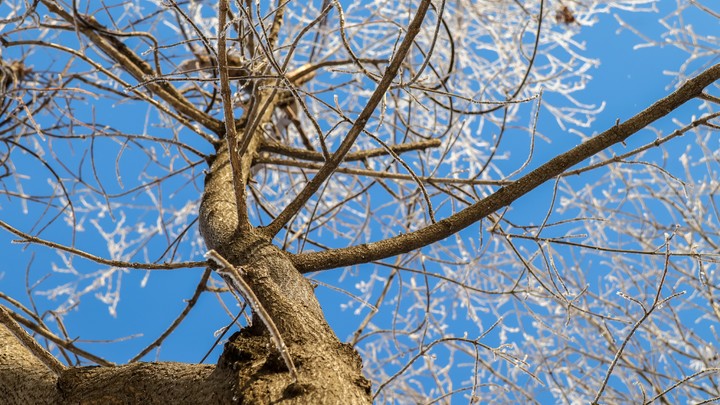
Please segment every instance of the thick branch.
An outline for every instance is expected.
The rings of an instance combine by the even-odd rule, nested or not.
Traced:
[[[0,323],[4,324],[6,328],[14,334],[17,340],[21,342],[29,351],[49,369],[56,374],[60,374],[65,368],[63,364],[61,363],[41,346],[16,322],[12,318],[4,307],[0,305]]]
[[[221,0],[219,4],[218,17],[218,61],[220,80],[220,90],[222,99],[226,134],[226,141],[228,146],[230,163],[232,171],[233,184],[238,222],[238,226],[242,229],[248,229],[250,225],[248,219],[246,203],[246,177],[243,173],[233,110],[233,104],[229,81],[228,62],[226,44],[226,19],[228,11],[228,0]]]
[[[233,373],[211,365],[199,365],[168,362],[164,363],[136,363],[115,367],[81,367],[69,369],[61,376],[56,388],[64,397],[64,404],[103,404],[124,403],[165,404],[169,402],[180,403],[234,403],[232,398],[238,395],[233,388],[235,381]]]
[[[419,230],[380,241],[351,247],[297,255],[292,259],[297,269],[303,273],[365,263],[390,257],[424,247],[448,237],[508,205],[545,182],[561,174],[571,167],[611,146],[624,140],[652,123],[668,114],[693,98],[700,96],[705,88],[720,78],[720,64],[717,64],[687,82],[675,91],[622,124],[618,124],[589,140],[554,158],[506,187],[502,187],[494,193],[471,206],[447,218]]]
[[[9,316],[16,322],[38,334],[60,347],[81,357],[83,357],[100,365],[105,366],[111,366],[114,364],[76,346],[73,340],[65,339],[61,338],[43,326],[27,319],[15,312],[9,312]]]
[[[337,150],[299,194],[283,210],[264,231],[269,236],[275,236],[307,202],[317,191],[324,182],[331,176],[350,150],[372,115],[375,109],[382,99],[395,78],[409,51],[412,46],[414,39],[419,32],[430,2],[429,0],[423,0],[419,6],[416,14],[407,29],[407,33],[399,47],[376,89],[357,118],[343,141]]]

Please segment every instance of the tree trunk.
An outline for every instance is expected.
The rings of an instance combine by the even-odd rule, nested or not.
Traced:
[[[246,280],[278,328],[299,374],[295,382],[261,322],[257,322],[232,336],[216,366],[173,363],[136,363],[115,367],[76,367],[53,372],[34,352],[22,344],[22,339],[0,322],[0,402],[12,404],[103,404],[126,403],[161,404],[170,402],[179,404],[220,403],[264,404],[271,403],[296,404],[367,404],[371,402],[370,382],[362,376],[362,361],[352,347],[339,341],[327,323],[309,282],[295,269],[288,255],[270,243],[261,232],[253,229],[242,235],[237,234],[237,218],[231,171],[226,149],[223,145],[212,163],[206,182],[200,213],[200,229],[209,249],[214,249],[234,265],[243,267]]]
[[[266,403],[285,399],[286,403],[309,404],[370,404],[370,382],[361,375],[362,361],[352,347],[339,341],[327,323],[310,284],[295,268],[288,255],[267,241],[261,232],[254,229],[238,235],[237,218],[232,176],[227,150],[223,144],[211,165],[200,210],[200,230],[209,249],[214,249],[234,265],[243,267],[246,274],[245,279],[277,327],[298,370],[298,381],[294,383],[279,353],[271,342],[264,326],[256,320],[253,325],[234,335],[220,359],[219,366],[238,370],[238,394],[245,403]]]

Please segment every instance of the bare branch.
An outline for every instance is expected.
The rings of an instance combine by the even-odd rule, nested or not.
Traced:
[[[8,231],[22,238],[18,243],[33,243],[42,245],[79,256],[97,263],[120,268],[125,268],[151,270],[170,270],[197,267],[203,267],[207,265],[206,261],[198,262],[182,262],[158,264],[133,262],[129,262],[105,259],[91,254],[78,249],[66,246],[39,238],[25,233],[0,220],[0,227],[4,228]]]
[[[120,41],[112,35],[104,34],[107,30],[101,26],[92,17],[86,16],[76,25],[77,29],[85,35],[104,52],[123,67],[131,75],[141,82],[145,81],[147,77],[153,77],[161,72],[155,71],[145,62]],[[181,113],[195,120],[217,134],[221,134],[223,130],[223,124],[219,121],[198,109],[172,86],[168,83],[148,83],[148,88]],[[76,19],[52,0],[42,0],[43,4],[52,12],[58,15],[71,24],[76,24]]]
[[[270,337],[284,361],[294,381],[297,382],[298,375],[292,359],[289,354],[288,349],[277,327],[271,317],[262,305],[250,286],[246,283],[242,276],[243,269],[238,270],[216,251],[211,250],[206,253],[206,257],[217,265],[216,272],[222,276],[230,289],[244,297],[254,311],[262,321],[269,333]]]
[[[412,45],[414,38],[419,32],[426,13],[430,4],[430,0],[423,0],[419,6],[412,21],[408,27],[406,35],[372,95],[338,148],[322,168],[296,197],[291,203],[287,205],[274,221],[265,228],[264,232],[270,236],[277,234],[317,191],[325,180],[329,178],[343,160],[358,137],[362,132],[370,117],[384,96],[394,79]]]
[[[228,0],[220,0],[218,11],[218,64],[220,75],[220,84],[226,135],[226,140],[229,153],[229,158],[232,169],[232,176],[234,188],[238,222],[237,227],[242,230],[248,229],[250,225],[248,220],[245,175],[241,162],[241,156],[240,143],[236,131],[232,96],[229,83],[227,54],[226,43],[226,32],[227,28],[226,19],[228,12]]]
[[[293,261],[300,271],[307,272],[341,267],[378,260],[414,250],[446,238],[452,235],[508,205],[550,179],[561,174],[569,168],[605,149],[628,138],[653,122],[665,116],[686,102],[700,95],[705,88],[720,78],[720,63],[708,69],[681,86],[675,91],[625,122],[618,124],[568,151],[557,156],[511,184],[501,188],[494,193],[462,211],[425,228],[377,242],[352,247],[300,254],[293,257]]]
[[[389,151],[400,153],[417,150],[422,150],[439,146],[441,145],[441,141],[437,139],[426,140],[396,145],[389,145],[388,148],[383,147],[348,153],[344,160],[345,162],[361,160],[369,158],[388,155]],[[322,153],[301,149],[291,147],[276,141],[267,141],[261,146],[260,150],[262,151],[275,153],[298,159],[320,162],[324,162],[325,159]]]
[[[27,328],[35,332],[59,346],[63,347],[64,349],[77,355],[88,359],[102,366],[111,366],[115,364],[91,353],[76,346],[72,340],[66,340],[59,337],[44,327],[28,320],[16,313],[10,312],[9,316],[15,321],[21,324]]]
[[[131,363],[139,360],[156,347],[160,347],[165,339],[178,327],[195,306],[202,292],[206,291],[206,284],[211,273],[211,269],[207,268],[202,275],[200,280],[192,297],[187,302],[186,306],[171,324],[160,336],[144,349],[127,362]]]

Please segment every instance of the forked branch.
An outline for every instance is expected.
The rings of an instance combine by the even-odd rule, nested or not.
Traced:
[[[332,175],[348,153],[358,137],[362,132],[373,113],[392,83],[412,46],[414,39],[418,34],[427,11],[431,2],[427,0],[423,0],[419,6],[415,16],[407,29],[407,33],[385,72],[382,79],[336,151],[305,187],[264,230],[267,235],[271,237],[277,234],[319,189],[322,184]]]
[[[90,16],[85,16],[80,20],[76,19],[73,15],[65,10],[56,2],[49,0],[43,0],[42,3],[52,12],[70,24],[75,24],[77,29],[114,61],[121,65],[124,70],[141,82],[145,82],[148,78],[152,78],[159,74],[147,63],[121,41],[111,34]],[[147,82],[147,88],[174,108],[178,112],[196,121],[213,132],[220,134],[223,130],[221,122],[197,108],[188,100],[173,86],[166,82]]]
[[[303,273],[364,263],[391,257],[418,249],[444,239],[481,220],[496,211],[510,204],[547,181],[563,173],[568,169],[617,143],[623,142],[632,135],[673,111],[691,99],[701,96],[704,89],[720,78],[720,64],[716,64],[682,85],[675,91],[634,116],[625,122],[617,124],[598,135],[559,155],[517,180],[467,208],[438,222],[416,231],[375,242],[350,247],[295,255],[292,259],[297,269]]]

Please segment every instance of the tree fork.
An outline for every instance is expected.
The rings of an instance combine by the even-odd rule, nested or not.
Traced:
[[[341,343],[327,323],[310,284],[293,265],[289,255],[272,244],[264,233],[254,228],[239,231],[233,183],[233,174],[227,145],[223,142],[211,163],[199,212],[199,228],[208,248],[215,250],[235,266],[242,266],[246,274],[245,279],[277,327],[288,348],[289,353],[298,370],[298,383],[294,382],[280,355],[272,344],[265,328],[258,321],[234,335],[227,344],[219,363],[219,367],[236,371],[235,389],[244,402],[261,404],[279,400],[300,404],[366,404],[371,402],[369,381],[362,376],[362,363],[358,354],[351,346]],[[250,159],[255,151],[247,151],[242,159]]]

